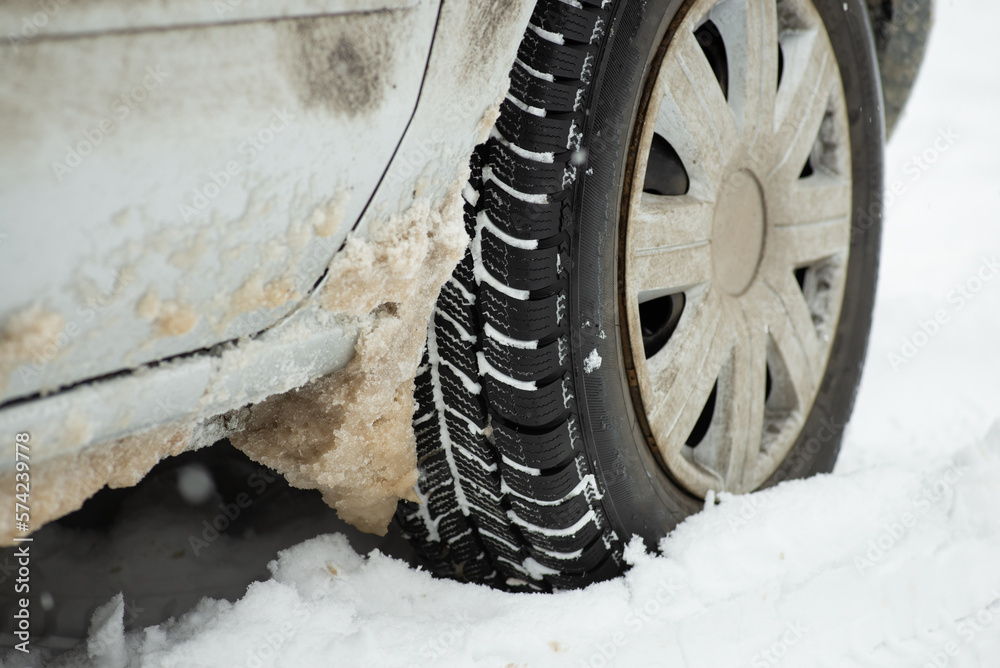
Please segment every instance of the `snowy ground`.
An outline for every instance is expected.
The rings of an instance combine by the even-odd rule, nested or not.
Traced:
[[[996,159],[1000,127],[995,121],[1000,84],[995,55],[986,55],[1000,21],[1000,5],[990,0],[938,0],[938,21],[924,70],[888,153],[887,183],[899,182],[888,206],[876,317],[863,384],[836,474],[787,483],[767,492],[728,499],[680,525],[653,556],[634,546],[629,555],[635,566],[625,577],[580,591],[550,595],[515,595],[438,580],[378,552],[362,557],[339,535],[325,535],[283,551],[269,567],[271,578],[252,584],[238,602],[208,599],[174,621],[122,634],[129,601],[114,598],[95,614],[88,642],[60,658],[58,665],[243,666],[662,666],[695,667],[1000,666],[1000,266],[1000,186]],[[20,666],[23,656],[8,654],[5,666]]]

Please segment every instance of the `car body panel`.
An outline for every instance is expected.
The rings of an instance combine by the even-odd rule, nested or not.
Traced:
[[[5,0],[0,6],[0,32],[11,46],[23,45],[40,36],[72,36],[220,24],[225,23],[311,17],[347,13],[356,13],[408,8],[418,4],[420,0],[119,0],[90,0],[86,3],[67,0]]]
[[[0,140],[0,217],[6,222],[0,258],[0,320],[46,320],[59,331],[51,344],[29,352],[16,369],[8,369],[0,401],[30,396],[258,333],[289,315],[309,293],[365,207],[397,147],[416,104],[437,19],[438,2],[424,0],[396,10],[92,34],[68,38],[39,36],[26,43],[0,45],[0,115],[6,128]]]
[[[16,432],[31,432],[32,474],[45,483],[38,490],[65,487],[32,512],[33,528],[74,509],[103,484],[133,484],[160,456],[205,445],[242,428],[253,405],[274,395],[295,390],[318,378],[338,380],[363,344],[358,334],[371,326],[373,315],[342,312],[331,306],[340,287],[326,272],[331,266],[343,269],[344,252],[337,252],[346,237],[359,241],[414,211],[442,212],[465,182],[471,151],[488,133],[507,87],[509,71],[534,3],[487,0],[443,0],[429,29],[434,35],[429,58],[420,59],[420,96],[401,141],[382,162],[377,189],[371,198],[352,195],[342,203],[343,183],[295,158],[311,154],[304,133],[295,146],[271,153],[285,178],[287,198],[255,210],[263,217],[277,206],[285,211],[285,237],[274,240],[273,269],[316,278],[294,284],[301,293],[293,303],[246,313],[236,318],[246,335],[225,329],[203,348],[172,354],[163,348],[127,349],[115,339],[122,320],[134,322],[144,296],[161,271],[176,275],[167,253],[190,247],[168,227],[160,229],[164,244],[157,250],[156,236],[139,235],[133,240],[140,262],[114,264],[98,257],[91,264],[105,273],[101,285],[111,297],[92,306],[105,331],[95,336],[111,357],[121,350],[128,366],[104,376],[74,381],[67,367],[43,359],[44,369],[62,369],[47,376],[52,392],[23,396],[23,385],[0,404],[0,439],[11,442]],[[44,292],[30,279],[8,288],[12,273],[4,266],[2,299],[26,313],[19,336],[11,337],[11,308],[0,313],[0,365],[25,361],[12,355],[11,342],[51,342],[57,360],[72,347],[58,345],[68,334],[76,303],[74,293],[64,306],[51,298],[61,285],[47,280]],[[302,248],[316,248],[313,255],[295,256],[288,238],[289,221],[310,221],[310,202],[344,204],[341,223],[327,237],[311,234]],[[132,201],[142,202],[161,188],[188,195],[197,179],[186,170],[162,171],[154,189],[128,191]],[[345,142],[328,159],[329,171],[341,175],[341,165],[374,160],[369,149]],[[33,229],[34,215],[1,228],[0,255],[11,260],[32,249],[24,243],[12,254],[12,234]],[[233,185],[210,204],[220,212],[244,213],[239,201],[228,210],[225,198],[233,188],[243,188],[247,201],[271,187],[271,181],[253,181],[249,187]],[[161,120],[161,149],[175,151],[171,136],[187,132],[184,123],[204,117],[188,114]],[[219,273],[206,273],[203,292],[231,298],[234,288],[217,284]],[[95,219],[90,236],[123,234],[108,216]],[[114,269],[126,265],[156,269],[129,280],[116,279]],[[364,15],[386,27],[406,32],[393,17],[397,10]],[[232,145],[198,129],[215,150],[204,153],[213,159]],[[331,126],[345,119],[323,108],[304,112],[302,118],[330,119]],[[9,212],[19,194],[4,182],[0,212]],[[42,99],[58,108],[59,96],[32,95],[18,103],[23,110]],[[198,317],[210,323],[217,304],[210,299],[199,302]],[[14,174],[10,144],[0,143],[5,176]],[[13,460],[0,460],[0,489],[13,474]],[[433,304],[436,289],[418,306],[426,319]],[[0,539],[9,540],[14,528],[0,517]],[[217,163],[192,164],[189,169],[202,176]],[[204,121],[221,133],[229,130],[221,118]],[[225,259],[217,244],[199,255]],[[41,297],[25,307],[25,290],[37,292]],[[86,262],[92,255],[81,252],[66,261]],[[50,151],[64,147],[40,134]],[[108,462],[110,457],[129,471],[124,475]],[[143,230],[141,221],[125,225],[124,230]],[[95,178],[91,182],[94,188],[115,186]],[[388,283],[421,278],[387,276]],[[419,364],[419,351],[402,366]],[[266,43],[253,45],[256,52],[267,53]],[[448,226],[463,228],[459,214]],[[436,273],[449,274],[452,266],[441,266]],[[377,454],[365,464],[377,469]],[[409,62],[400,65],[402,72],[413,71]],[[422,3],[404,12],[425,11]],[[221,55],[230,43],[218,43]],[[36,135],[49,128],[36,124]],[[385,301],[373,293],[372,304]],[[164,291],[160,303],[174,295]],[[17,261],[26,269],[29,258]],[[21,206],[37,205],[27,198]],[[47,261],[40,251],[33,258]]]

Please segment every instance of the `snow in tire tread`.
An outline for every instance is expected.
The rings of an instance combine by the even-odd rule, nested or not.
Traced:
[[[464,258],[442,291],[429,327],[427,347],[416,382],[417,409],[415,413],[421,504],[402,502],[396,517],[407,536],[437,575],[501,586],[546,590],[575,587],[616,575],[621,570],[621,540],[614,533],[599,501],[601,494],[582,444],[576,407],[567,308],[568,231],[574,222],[570,203],[577,172],[573,159],[585,118],[584,99],[589,90],[590,74],[610,13],[599,0],[572,4],[556,0],[538,1],[511,74],[511,88],[489,142],[477,148],[466,193],[465,222],[472,241]]]

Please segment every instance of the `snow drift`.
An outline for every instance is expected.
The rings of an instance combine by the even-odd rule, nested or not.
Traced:
[[[238,603],[205,599],[193,611],[160,625],[124,634],[120,596],[94,613],[89,641],[50,665],[135,666],[460,666],[749,666],[987,666],[1000,654],[1000,514],[989,510],[1000,508],[1000,422],[982,443],[929,467],[881,466],[853,473],[784,483],[769,491],[743,496],[723,495],[714,506],[685,522],[660,544],[660,554],[648,554],[637,539],[627,549],[633,568],[622,578],[577,591],[552,594],[510,594],[438,579],[373,550],[367,557],[355,553],[341,534],[321,536],[284,551],[270,564],[271,580],[252,584]]]

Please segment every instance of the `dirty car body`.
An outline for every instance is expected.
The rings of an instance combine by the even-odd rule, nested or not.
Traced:
[[[73,510],[101,487],[134,485],[161,457],[206,445],[254,424],[253,406],[324,378],[326,383],[304,407],[327,426],[285,448],[249,438],[242,443],[258,460],[280,468],[299,486],[318,488],[347,518],[369,529],[383,530],[398,497],[409,494],[416,477],[410,421],[412,384],[430,306],[465,244],[459,199],[473,146],[485,138],[507,86],[507,76],[531,3],[435,0],[316,0],[104,3],[14,1],[0,7],[4,39],[0,47],[0,114],[4,127],[0,165],[0,441],[13,444],[18,433],[30,435],[31,529]],[[14,488],[14,457],[0,460],[0,484],[7,499]],[[388,359],[377,347],[385,339],[409,353],[410,364]],[[375,432],[392,435],[395,427],[403,440],[379,450]],[[19,533],[7,516],[0,523],[4,543]]]

